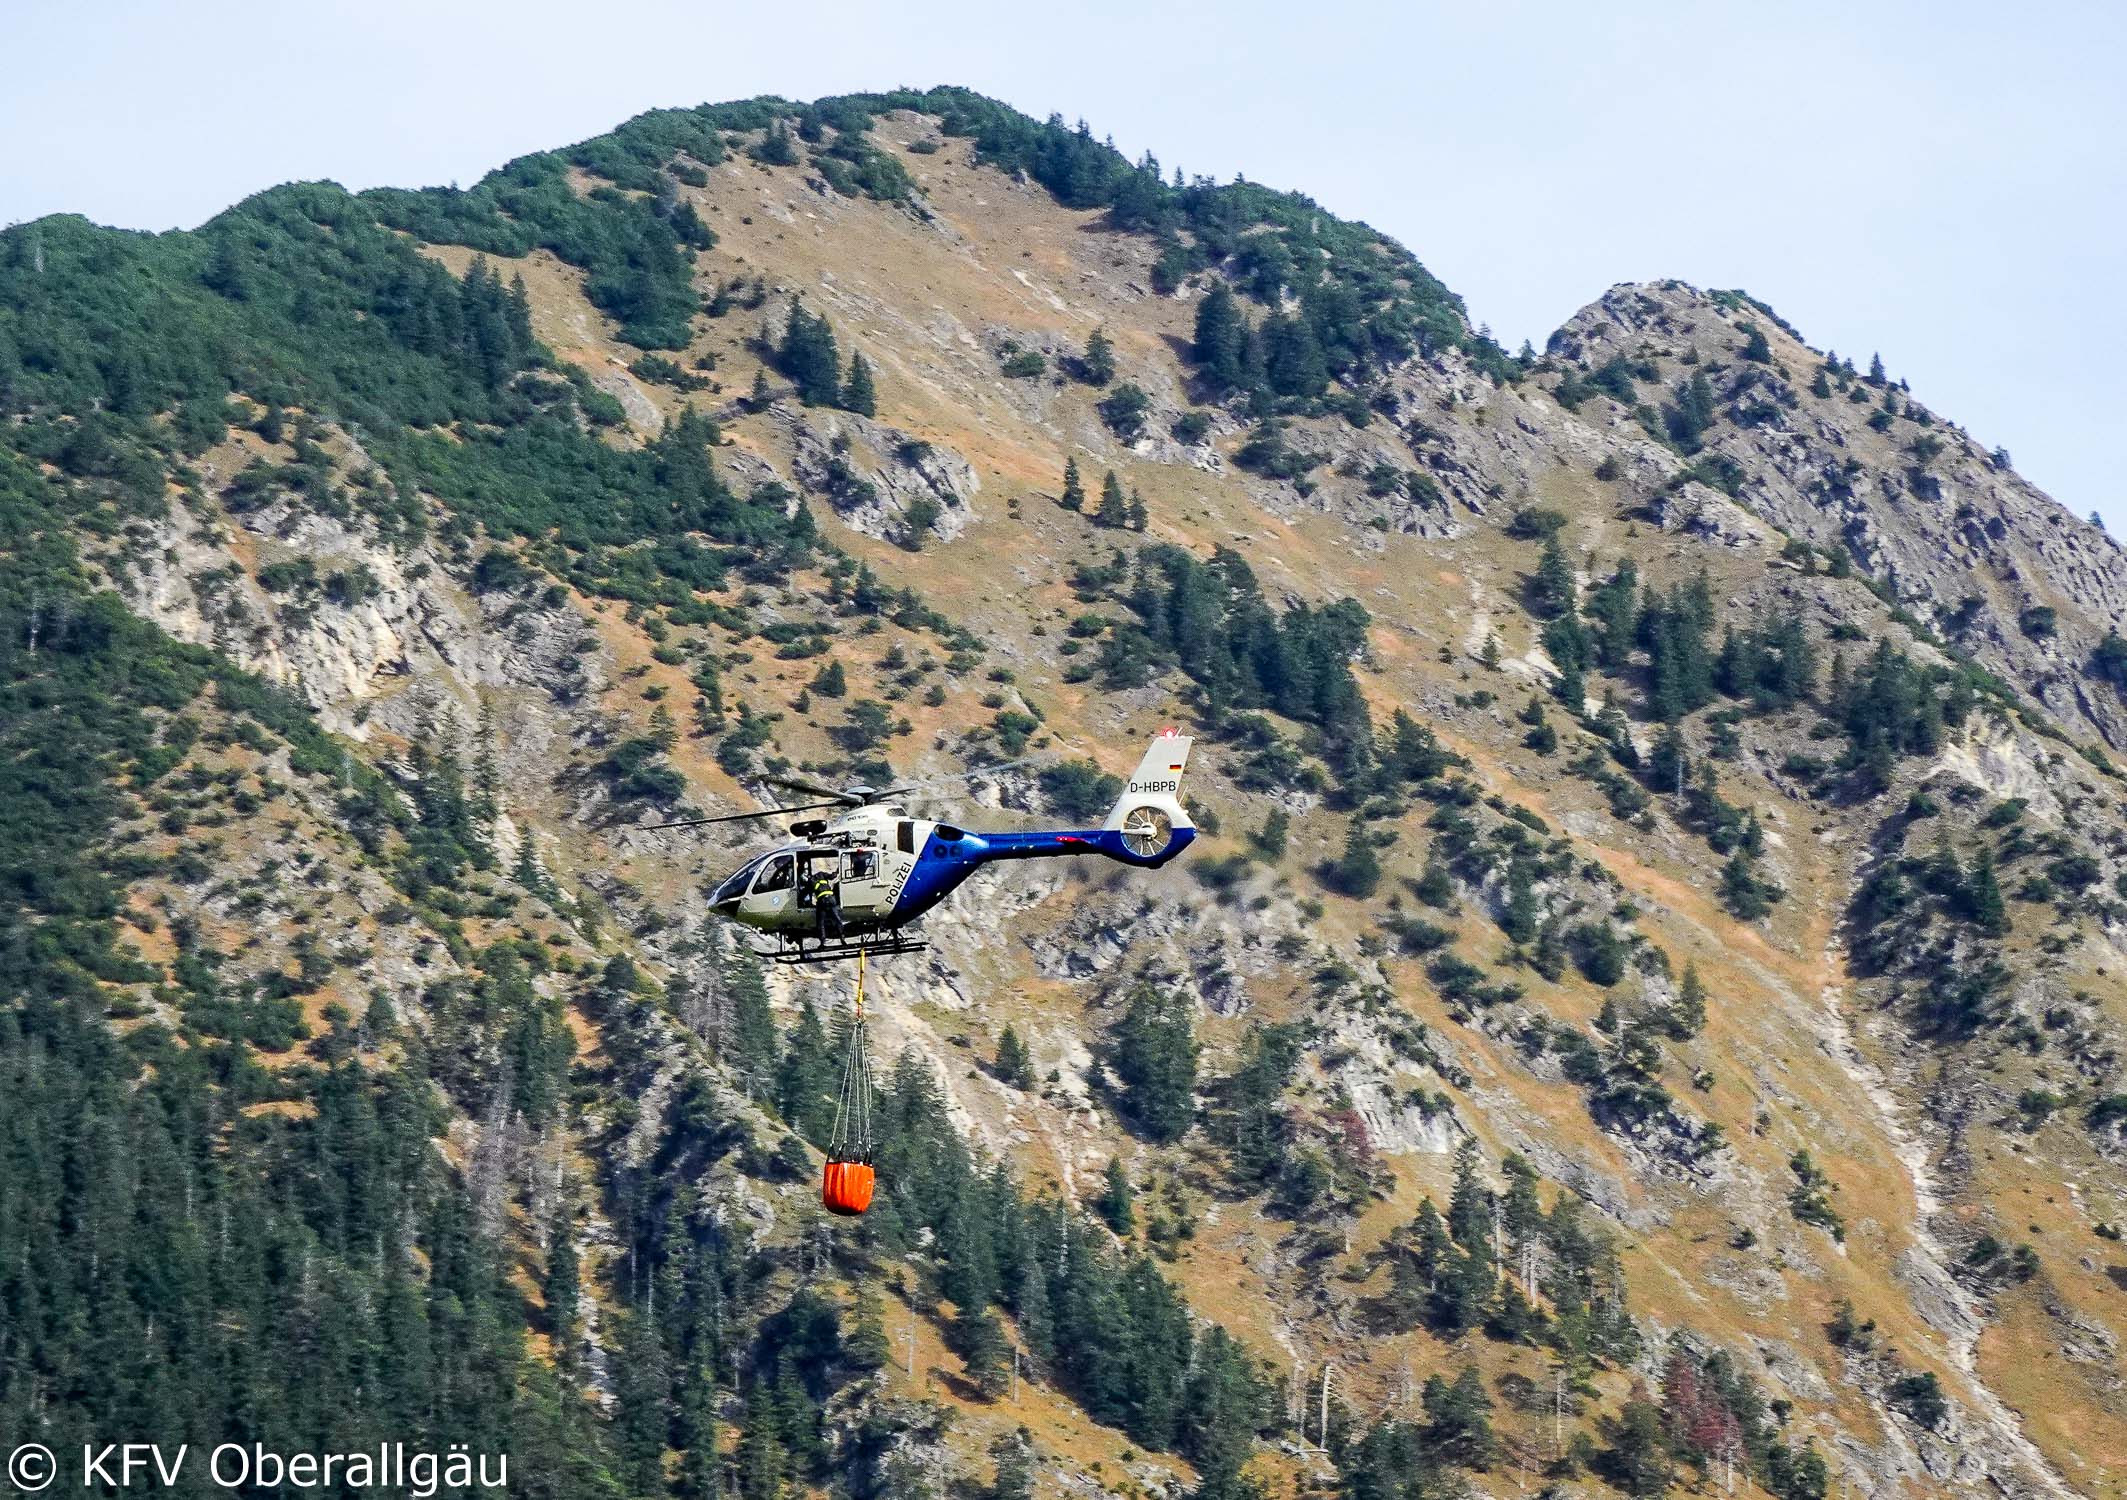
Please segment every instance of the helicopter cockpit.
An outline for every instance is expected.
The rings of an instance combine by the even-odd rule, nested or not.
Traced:
[[[793,908],[811,909],[815,880],[823,874],[835,885],[837,904],[854,914],[867,914],[878,906],[885,893],[880,851],[873,846],[812,844],[759,855],[717,884],[708,901],[713,909],[736,909],[749,916],[772,916]]]

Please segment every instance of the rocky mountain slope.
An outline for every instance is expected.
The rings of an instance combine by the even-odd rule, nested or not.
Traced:
[[[1612,288],[1536,351],[1507,355],[1405,250],[1296,196],[1166,179],[1074,131],[951,91],[662,112],[456,193],[277,188],[191,234],[140,238],[55,219],[0,235],[8,790],[5,1059],[16,1098],[0,1200],[27,1203],[0,1273],[0,1419],[69,1440],[150,1388],[203,1440],[257,1425],[297,1443],[404,1419],[442,1444],[494,1432],[554,1493],[1301,1493],[1723,1491],[2118,1495],[2126,1469],[2123,1022],[2127,561],[1886,373],[1822,353],[1751,297],[1670,283]],[[881,1208],[855,1227],[823,1219],[812,1184],[848,973],[759,973],[701,908],[701,887],[771,834],[645,825],[758,805],[763,771],[916,778],[1033,755],[948,805],[974,827],[1079,815],[1159,724],[1197,728],[1189,800],[1208,837],[1159,875],[1032,863],[982,876],[926,921],[932,951],[874,967],[875,1051],[891,1086]],[[183,1269],[123,1274],[111,1373],[85,1370],[69,1313],[150,1253]],[[263,1334],[335,1354],[313,1410],[237,1352]],[[325,1308],[312,1266],[362,1293]]]

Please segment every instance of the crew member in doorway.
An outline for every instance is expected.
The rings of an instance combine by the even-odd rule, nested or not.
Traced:
[[[831,938],[838,941],[843,937],[843,924],[837,897],[834,864],[822,862],[811,867],[806,888],[814,908],[817,940],[824,945]]]

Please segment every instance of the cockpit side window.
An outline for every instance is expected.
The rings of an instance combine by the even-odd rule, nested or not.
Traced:
[[[758,894],[791,889],[793,883],[793,858],[786,854],[773,857],[755,882],[753,892]]]

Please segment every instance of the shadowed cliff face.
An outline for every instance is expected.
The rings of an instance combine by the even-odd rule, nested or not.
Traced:
[[[93,577],[162,629],[294,691],[337,739],[339,780],[217,751],[182,793],[147,787],[124,830],[164,863],[128,872],[127,939],[157,977],[109,982],[167,1025],[189,1024],[182,958],[204,931],[226,977],[288,976],[313,1039],[388,1010],[409,1036],[381,1050],[436,1090],[448,1163],[521,1282],[533,1348],[619,1425],[653,1398],[629,1382],[668,1233],[752,1249],[712,1401],[758,1444],[750,1360],[772,1377],[795,1289],[884,1296],[893,1360],[817,1371],[835,1462],[944,1461],[987,1474],[992,1440],[1028,1428],[1054,1487],[1083,1474],[1116,1491],[1217,1476],[1230,1456],[1109,1409],[1005,1241],[969,1240],[972,1204],[1031,1243],[1054,1210],[972,1196],[991,1162],[1097,1225],[1045,1255],[1124,1254],[1236,1339],[1262,1377],[1252,1473],[1281,1494],[1320,1463],[1290,1450],[1280,1380],[1331,1381],[1354,1429],[1440,1415],[1412,1389],[1474,1369],[1499,1449],[1442,1471],[1542,1471],[1576,1429],[1602,1454],[1578,1484],[1626,1484],[1636,1401],[1704,1419],[1667,1439],[1686,1462],[1732,1456],[1772,1493],[1811,1494],[1807,1453],[1876,1492],[2098,1493],[2127,1460],[2127,1412],[2117,1388],[2119,1157],[2123,792],[2101,753],[2127,726],[2101,650],[2127,594],[2116,550],[1887,381],[1828,362],[1747,297],[1666,284],[1613,288],[1524,363],[1490,346],[1400,247],[1261,190],[1170,190],[955,99],[872,101],[862,118],[764,103],[655,117],[474,190],[272,207],[320,255],[377,217],[417,256],[349,319],[477,372],[407,396],[251,360],[189,446],[170,412],[137,417],[160,504],[73,525]],[[1171,721],[1201,734],[1188,795],[1206,837],[1158,875],[1041,863],[985,874],[927,919],[932,952],[872,969],[876,1061],[983,1156],[910,1161],[868,1243],[821,1227],[805,1137],[844,973],[746,974],[698,898],[777,824],[676,833],[642,825],[759,806],[767,773],[910,778],[1044,754],[926,808],[974,827],[1046,823]],[[17,397],[17,446],[72,494],[112,482],[64,439],[100,406]],[[204,247],[183,284],[240,307],[242,348],[272,352],[273,263]],[[978,1314],[1039,1376],[1000,1390]],[[580,1314],[554,1325],[556,1245],[581,1267]],[[1230,295],[1240,330],[1223,374],[1204,307]],[[790,336],[794,308],[831,331],[832,358]],[[258,1049],[277,1075],[301,1064],[303,1041]]]

